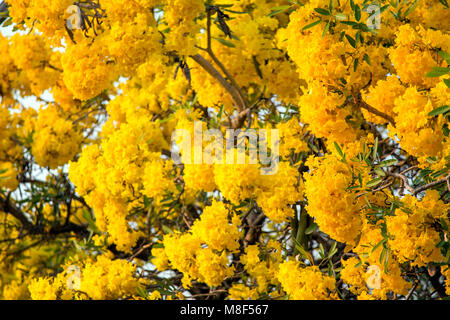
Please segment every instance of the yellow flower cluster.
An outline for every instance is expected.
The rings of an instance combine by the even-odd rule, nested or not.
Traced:
[[[439,106],[434,104],[431,99],[414,87],[411,87],[406,89],[403,95],[395,99],[393,111],[397,114],[395,128],[390,127],[389,135],[394,138],[396,136],[400,141],[400,145],[410,154],[416,156],[421,163],[426,164],[426,157],[445,156],[442,152],[445,144],[445,137],[441,128],[445,121],[444,117],[441,114],[438,118],[437,121],[428,116],[428,113]]]
[[[345,119],[351,116],[351,110],[344,108],[345,98],[337,93],[330,93],[324,85],[314,83],[310,88],[308,92],[300,98],[301,118],[304,122],[308,123],[311,131],[319,137],[326,137],[331,141],[336,141],[343,144],[356,140],[357,132]]]
[[[49,105],[46,109],[41,108],[40,112],[35,124],[32,149],[32,153],[39,165],[53,169],[65,164],[74,158],[75,155],[80,151],[80,147],[83,137],[71,121],[63,119],[55,106]]]
[[[281,245],[273,240],[269,240],[266,247],[262,250],[256,245],[250,245],[245,250],[245,255],[241,256],[241,261],[244,265],[247,272],[257,283],[257,292],[261,294],[267,292],[269,284],[278,285],[279,283],[277,277],[279,266],[282,260],[281,251]]]
[[[129,250],[135,243],[139,236],[139,232],[131,228],[129,224],[127,211],[137,205],[136,200],[142,202],[143,196],[153,197],[155,204],[162,200],[165,191],[174,193],[175,187],[172,181],[170,160],[164,164],[159,152],[164,148],[168,148],[168,144],[158,123],[141,114],[135,115],[105,138],[101,146],[92,145],[85,148],[79,160],[71,163],[69,170],[69,176],[76,186],[78,193],[84,195],[86,200],[94,209],[98,226],[102,231],[107,231],[122,250]],[[90,175],[92,171],[96,171],[97,175]]]
[[[195,45],[196,43],[196,36],[200,31],[200,25],[196,23],[195,19],[201,14],[205,12],[204,2],[201,0],[167,0],[166,9],[164,14],[164,18],[170,31],[167,35],[166,42],[167,49],[170,51],[175,50],[183,56],[188,56],[196,53]]]
[[[400,79],[403,83],[407,83],[414,86],[433,87],[439,80],[439,78],[431,78],[425,77],[425,74],[435,66],[438,66],[441,62],[436,60],[436,55],[433,48],[439,48],[445,52],[450,52],[450,35],[443,33],[438,30],[426,29],[421,26],[416,28],[409,25],[404,25],[399,27],[396,35],[395,46],[389,50],[389,56]]]
[[[304,175],[305,179],[305,195],[308,200],[307,210],[310,215],[314,217],[321,230],[329,235],[334,239],[341,242],[346,242],[350,244],[355,244],[362,228],[362,220],[359,206],[355,199],[355,194],[351,191],[345,191],[352,184],[352,170],[348,165],[342,162],[335,156],[327,156],[320,161],[316,158],[310,159],[307,164],[311,168],[311,172]]]
[[[230,276],[234,273],[234,267],[230,265],[228,254],[234,252],[239,246],[238,242],[240,235],[238,228],[240,224],[240,219],[235,215],[229,223],[228,211],[223,203],[217,201],[213,201],[212,205],[205,208],[200,220],[195,221],[190,232],[182,234],[170,234],[165,236],[163,241],[164,247],[164,253],[160,250],[151,251],[157,258],[153,260],[156,266],[164,268],[166,265],[166,257],[172,267],[178,270],[184,274],[183,283],[184,287],[189,287],[192,280],[197,280],[206,283],[211,286],[218,286],[226,278]]]
[[[58,46],[65,32],[65,25],[67,16],[66,10],[73,2],[69,0],[51,0],[43,2],[36,0],[16,0],[8,2],[10,15],[15,23],[19,25],[23,21],[28,28],[36,28],[46,36],[54,38],[54,43]]]
[[[280,282],[283,289],[288,294],[290,299],[297,300],[331,300],[337,298],[335,291],[336,289],[335,279],[322,273],[317,266],[304,267],[300,267],[298,262],[292,261],[285,261],[279,265],[278,279]]]
[[[403,95],[406,89],[401,83],[399,79],[395,76],[389,76],[384,80],[379,80],[375,86],[371,86],[368,91],[364,96],[365,101],[370,105],[376,106],[378,110],[392,117],[396,116],[396,113],[394,111],[394,107],[395,99]],[[382,124],[386,122],[386,120],[378,116],[374,115],[366,110],[363,110],[364,115],[365,119],[374,123]]]
[[[63,79],[66,86],[72,93],[75,98],[82,100],[87,100],[96,96],[109,87],[112,80],[112,68],[107,63],[104,51],[98,42],[90,43],[86,40],[76,45],[68,45],[66,51],[61,60],[63,71]]]
[[[386,222],[388,231],[392,237],[389,241],[389,245],[397,256],[400,262],[410,261],[412,265],[422,266],[430,262],[440,262],[444,260],[439,248],[435,246],[440,242],[439,232],[432,227],[435,220],[445,219],[448,224],[447,212],[450,206],[439,200],[439,193],[434,190],[429,190],[423,199],[419,201],[414,196],[406,195],[402,200],[405,206],[395,210],[395,216],[390,216],[386,218]]]
[[[45,277],[32,280],[28,286],[29,291],[33,300],[37,300],[76,299],[118,299],[129,298],[136,294],[139,284],[139,280],[135,278],[136,266],[129,262],[118,259],[114,260],[106,253],[79,266],[74,264],[66,263],[65,270],[54,277]]]
[[[17,170],[16,170],[11,162],[0,162],[0,189],[5,188],[6,188],[10,190],[15,190],[18,186],[17,174]]]
[[[280,122],[277,126],[277,128],[280,132],[279,152],[281,156],[287,158],[292,152],[299,153],[303,151],[307,152],[308,148],[307,144],[302,138],[304,132],[304,128],[302,128],[297,118],[293,116],[293,118],[285,122]]]

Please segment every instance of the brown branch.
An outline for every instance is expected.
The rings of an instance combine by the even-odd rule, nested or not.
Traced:
[[[395,126],[395,121],[391,116],[384,113],[376,109],[368,104],[362,99],[361,94],[356,94],[358,95],[354,95],[346,101],[356,106],[366,110],[386,120]]]
[[[416,289],[419,284],[419,281],[416,281],[415,283],[405,298],[405,300],[409,300],[411,297],[413,293]]]
[[[21,222],[22,226],[27,230],[29,230],[29,231],[33,229],[33,225],[22,211],[9,201],[9,196],[8,196],[5,198],[0,197],[0,211],[11,214],[14,217]]]
[[[416,195],[421,192],[436,186],[443,183],[447,182],[447,184],[449,184],[450,174],[445,177],[445,178],[431,182],[417,188],[414,188],[410,185],[406,176],[402,174],[389,172],[386,172],[388,175],[401,179],[405,187],[411,194]]]
[[[388,121],[393,125],[395,126],[395,120],[390,116],[376,109],[365,102],[366,101],[361,100],[359,104],[360,107]]]
[[[225,67],[218,58],[217,58],[212,49],[211,24],[211,10],[207,10],[207,46],[206,50],[211,58],[213,60],[215,64],[219,66],[219,67],[225,75],[227,79],[231,82],[232,86],[238,91],[240,100],[241,103],[237,106],[240,106],[239,112],[247,108],[247,104],[242,91],[240,87],[235,80],[231,74]]]
[[[246,108],[242,101],[238,90],[227,81],[223,77],[217,70],[214,66],[203,57],[199,54],[195,54],[197,55],[189,56],[214,78],[218,81],[223,88],[229,93],[239,110],[243,110]]]

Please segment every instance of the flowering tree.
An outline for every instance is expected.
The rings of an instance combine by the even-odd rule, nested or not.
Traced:
[[[450,150],[448,121],[450,114],[450,12],[448,0],[310,0],[306,2],[278,0],[108,0],[75,2],[68,0],[8,0],[0,5],[2,27],[0,65],[0,296],[6,299],[424,299],[445,298],[450,292],[449,246]],[[184,132],[183,142],[175,133]],[[172,155],[180,151],[182,161]],[[250,154],[259,149],[259,157]]]

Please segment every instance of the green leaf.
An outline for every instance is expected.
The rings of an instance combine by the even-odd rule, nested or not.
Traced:
[[[363,59],[370,67],[371,65],[371,64],[369,56],[366,54],[364,54]]]
[[[397,164],[397,160],[395,159],[388,159],[390,160],[385,160],[379,163],[378,166],[379,167],[387,167]]]
[[[386,249],[384,246],[380,255],[379,260],[380,264],[384,263],[383,262],[384,257],[386,253]]]
[[[442,218],[441,217],[440,222],[441,225],[444,230],[448,231],[448,226],[444,218]]]
[[[357,23],[353,21],[338,21],[343,24],[352,26],[357,25]]]
[[[386,174],[383,170],[379,168],[375,168],[374,171],[378,176],[382,176],[382,177],[386,176]]]
[[[321,8],[315,8],[314,10],[318,13],[322,15],[329,16],[330,16],[330,12],[328,10]]]
[[[358,65],[359,60],[357,57],[354,61],[353,69],[355,73],[356,72]]]
[[[356,48],[356,43],[355,41],[351,36],[346,34],[345,36],[352,47]]]
[[[338,153],[341,157],[344,157],[344,153],[343,153],[341,148],[337,142],[334,142],[334,145]]]
[[[450,79],[444,79],[444,82],[448,89],[449,87],[450,89]]]
[[[450,79],[443,79],[444,82],[449,89],[450,87]]]
[[[447,74],[450,73],[450,68],[446,67],[433,67],[432,71],[429,72],[425,75],[428,77],[439,77]]]
[[[342,21],[347,19],[348,18],[347,15],[343,14],[345,13],[339,12],[334,15],[334,16],[336,20]]]
[[[354,11],[355,5],[353,0],[350,0],[350,5],[352,10]]]
[[[386,5],[380,8],[380,14],[384,12],[385,10],[389,8],[390,5],[388,5],[390,4]]]
[[[165,225],[162,225],[162,229],[165,234],[171,234],[173,233],[172,229],[171,229]]]
[[[255,68],[256,71],[258,76],[262,79],[263,79],[263,76],[262,71],[261,71],[259,62],[257,60],[256,56],[253,55],[252,58]]]
[[[336,249],[337,243],[338,242],[333,242],[333,243],[329,251],[327,259],[328,257],[328,259],[332,258],[332,257],[336,252],[337,254],[337,247]]]
[[[323,21],[320,19],[316,21],[303,27],[302,30],[306,30],[317,25]]]
[[[322,38],[323,36],[324,38],[327,33],[329,29],[330,22],[328,21],[325,26],[322,34]]]
[[[367,181],[366,187],[370,188],[376,186],[381,183],[382,179],[381,178],[377,178],[372,180],[368,182]]]
[[[223,112],[224,108],[224,107],[223,103],[220,107],[219,111],[217,115],[217,118],[220,120],[222,117]]]
[[[361,10],[359,6],[360,5],[355,5],[354,8],[354,13],[356,21],[360,21],[361,17]]]
[[[149,298],[149,295],[147,291],[145,290],[140,286],[138,286],[137,289],[139,295],[144,298],[147,299]]]
[[[411,13],[417,6],[418,1],[416,0],[415,0],[405,12],[403,16],[405,17]]]
[[[373,155],[372,155],[374,160],[376,159],[378,151],[378,137],[376,137],[375,140],[373,148]]]
[[[373,247],[371,253],[375,252],[385,241],[386,243],[386,239],[385,238],[383,239]]]
[[[318,227],[319,226],[315,223],[313,223],[305,230],[305,234],[308,235],[314,232]]]
[[[284,12],[291,8],[291,5],[282,5],[284,6],[279,6],[271,8],[271,10],[272,12],[267,15],[270,17],[271,17]]]
[[[355,36],[355,44],[356,44],[360,41],[362,44],[361,37],[361,33],[362,32],[358,31]]]
[[[445,114],[450,111],[450,106],[446,105],[439,107],[435,109],[428,113],[428,117],[429,116],[433,117],[441,114]]]
[[[212,38],[216,40],[217,40],[217,41],[226,46],[234,48],[236,46],[233,43],[222,38],[214,37]]]
[[[5,19],[2,24],[2,27],[6,27],[12,24],[12,20],[11,17],[9,17]]]

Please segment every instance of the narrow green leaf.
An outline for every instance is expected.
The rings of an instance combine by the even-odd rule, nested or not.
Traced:
[[[357,57],[354,61],[353,69],[355,73],[356,71],[358,66],[359,60]]]
[[[322,20],[320,19],[316,21],[303,27],[302,30],[306,30],[315,26],[322,22]]]
[[[353,21],[338,21],[343,24],[352,26],[357,25],[357,23]]]
[[[386,5],[380,8],[380,14],[384,12],[385,10],[389,8],[390,5],[388,5],[390,4]]]
[[[341,148],[337,142],[334,142],[334,145],[338,153],[341,157],[344,157],[344,155]]]
[[[353,0],[350,0],[350,6],[353,11],[354,11],[355,5]]]
[[[273,11],[267,15],[270,17],[271,17],[284,12],[291,8],[291,5],[284,5],[282,6],[274,7],[270,10]]]
[[[382,177],[386,176],[386,173],[380,168],[375,168],[374,171],[378,176],[382,176]]]
[[[382,264],[384,259],[384,257],[386,253],[386,249],[384,246],[380,255],[379,260],[380,264]]]
[[[330,12],[328,10],[321,8],[315,8],[314,10],[318,13],[322,15],[329,16],[330,16]]]
[[[387,239],[383,239],[373,247],[371,253],[375,252],[386,240]]]
[[[444,218],[442,218],[441,217],[440,222],[441,225],[444,230],[448,231],[448,226]]]
[[[369,56],[366,54],[364,54],[363,59],[369,66],[371,66],[371,62]]]
[[[337,242],[333,242],[333,243],[329,251],[328,256],[329,260],[337,251],[336,246],[337,248]]]
[[[387,167],[397,164],[397,160],[395,159],[388,159],[390,160],[385,160],[379,163],[378,166],[379,167]]]
[[[382,179],[381,178],[377,178],[372,180],[368,182],[367,181],[366,187],[370,188],[376,186],[381,183]]]
[[[428,113],[428,117],[429,116],[433,117],[441,114],[445,114],[450,111],[450,106],[446,105],[439,107],[435,109]]]
[[[345,36],[350,44],[353,48],[356,48],[356,43],[354,39],[349,35],[345,34]]]
[[[217,115],[217,118],[220,120],[222,117],[224,106],[225,105],[221,105],[219,111]]]
[[[418,2],[419,1],[415,0],[406,11],[405,10],[404,17],[405,17],[411,13],[417,6]]]
[[[361,37],[361,33],[362,32],[358,31],[355,36],[355,44],[357,44],[360,40]],[[361,42],[362,44],[362,41]]]
[[[315,223],[313,223],[305,230],[305,234],[308,235],[314,232],[318,227],[319,226]]]
[[[322,37],[326,37],[325,36],[327,33],[329,29],[330,22],[328,21],[325,26],[323,32]]]
[[[376,137],[374,143],[373,150],[373,154],[372,154],[374,161],[377,157],[378,151],[378,137]]]
[[[348,18],[347,15],[343,14],[345,13],[339,12],[334,15],[334,16],[336,20],[341,21],[346,20]]]
[[[450,87],[450,79],[443,79],[444,82],[449,89]]]
[[[428,77],[439,77],[447,74],[450,73],[450,68],[446,67],[433,67],[432,71],[429,72],[425,75]]]
[[[234,48],[236,46],[233,43],[224,39],[216,37],[213,37],[213,39],[217,40],[217,41],[226,46]]]
[[[361,10],[359,6],[360,5],[355,5],[354,8],[354,13],[356,21],[360,21],[361,17]]]

